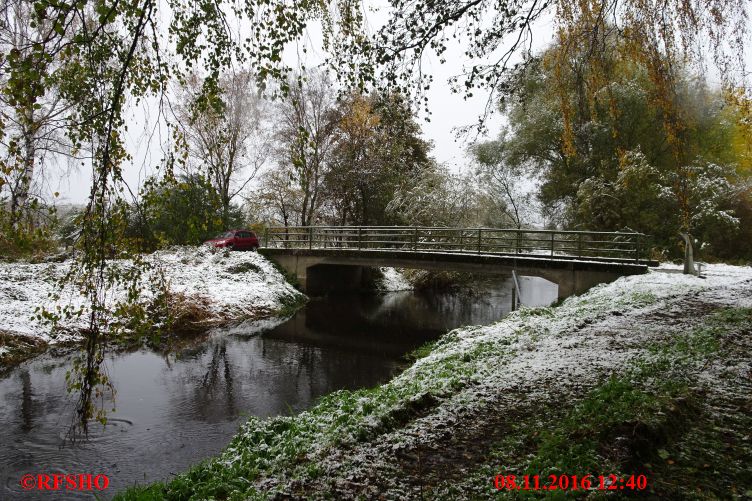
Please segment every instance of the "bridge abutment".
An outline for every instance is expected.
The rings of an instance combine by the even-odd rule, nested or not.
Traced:
[[[374,278],[370,267],[353,264],[338,264],[326,263],[315,257],[290,254],[286,255],[276,255],[272,258],[289,273],[295,275],[302,290],[307,294],[313,296],[322,296],[330,293],[356,291],[361,289]]]
[[[603,283],[609,283],[614,281],[623,275],[617,273],[591,270],[573,270],[560,270],[544,272],[536,272],[533,270],[525,272],[519,271],[518,273],[525,275],[539,276],[558,285],[558,299],[563,300],[570,296],[584,293],[594,286]]]

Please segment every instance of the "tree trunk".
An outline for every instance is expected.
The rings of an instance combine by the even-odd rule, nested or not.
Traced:
[[[15,191],[12,195],[11,206],[11,223],[15,229],[19,229],[27,207],[31,184],[34,171],[35,155],[35,130],[33,126],[34,120],[33,111],[29,111],[26,118],[27,123],[23,129],[23,171],[20,179]]]
[[[694,264],[693,251],[693,247],[691,235],[687,233],[680,233],[685,243],[685,248],[684,269],[683,273],[688,274],[697,275],[696,270]]]

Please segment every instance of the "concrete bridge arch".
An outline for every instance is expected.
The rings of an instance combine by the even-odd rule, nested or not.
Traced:
[[[354,249],[302,249],[264,248],[262,253],[296,276],[304,291],[310,295],[321,295],[333,292],[355,290],[361,287],[367,269],[375,267],[390,267],[507,275],[516,270],[519,275],[540,277],[558,285],[559,299],[585,292],[597,284],[611,282],[622,276],[647,273],[647,264],[576,259],[531,255],[472,254],[462,253],[394,250]]]

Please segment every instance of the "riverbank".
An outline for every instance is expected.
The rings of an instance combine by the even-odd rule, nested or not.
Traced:
[[[491,326],[458,328],[442,337],[426,354],[391,382],[369,390],[335,392],[322,399],[316,407],[297,415],[265,419],[251,418],[221,455],[200,464],[166,484],[156,484],[123,492],[120,499],[375,498],[397,499],[434,498],[485,498],[497,495],[494,482],[495,475],[538,475],[546,483],[550,475],[594,475],[592,497],[599,497],[597,476],[623,478],[644,474],[651,494],[668,498],[742,498],[752,493],[752,441],[752,271],[749,267],[710,266],[705,279],[659,270],[600,286],[555,308],[524,309]],[[507,497],[541,497],[544,493],[515,491],[505,491]]]
[[[187,334],[244,321],[288,315],[305,301],[305,296],[291,286],[273,264],[259,254],[250,252],[230,252],[202,247],[177,247],[154,253],[143,258],[152,268],[140,281],[141,294],[138,305],[147,310],[155,298],[154,285],[164,277],[169,305],[176,320],[172,328],[175,335]],[[60,263],[31,264],[27,263],[0,263],[0,369],[12,366],[53,346],[76,346],[81,339],[80,331],[86,327],[86,301],[76,288],[70,284],[60,291],[59,284],[74,264],[69,261]],[[62,321],[53,329],[39,314],[41,305],[52,311],[66,307],[83,308],[82,314]],[[126,299],[126,290],[110,290],[107,294],[109,311],[115,311]],[[111,266],[127,271],[132,264],[127,261],[112,261]],[[133,343],[141,343],[142,339],[135,338],[124,340]]]

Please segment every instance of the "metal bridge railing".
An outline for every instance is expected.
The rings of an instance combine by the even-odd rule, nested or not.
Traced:
[[[312,249],[400,250],[405,251],[446,252],[481,254],[519,254],[562,258],[601,259],[639,263],[647,258],[647,236],[641,233],[510,229],[385,226],[290,226],[286,227],[268,227],[264,233],[264,246],[269,248]]]

